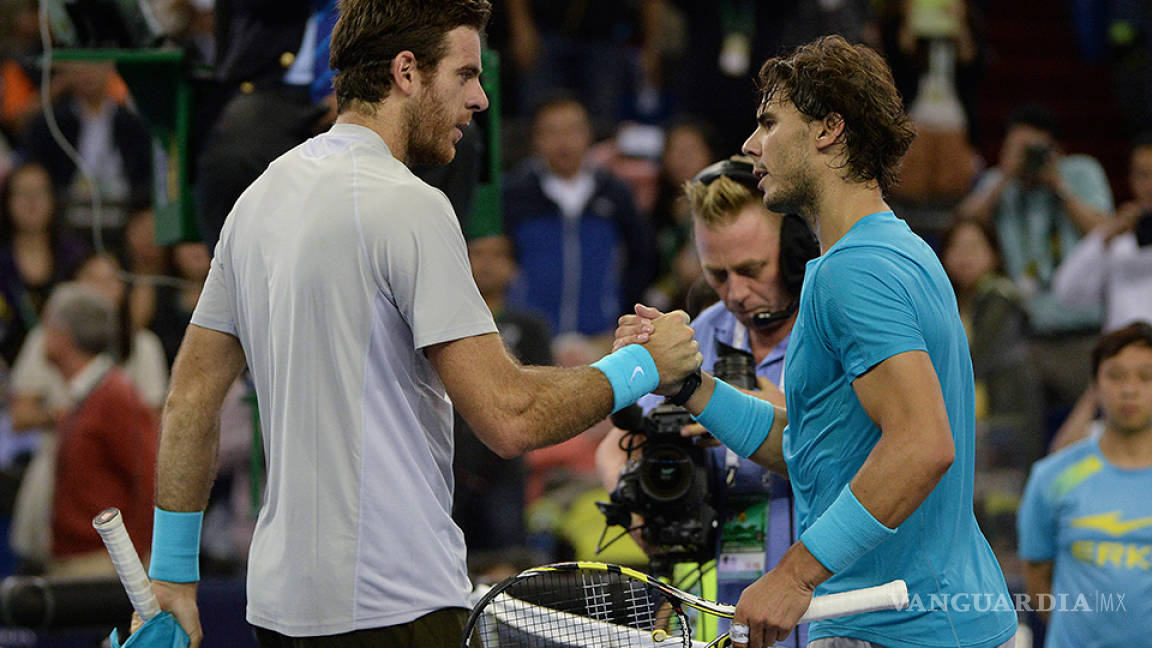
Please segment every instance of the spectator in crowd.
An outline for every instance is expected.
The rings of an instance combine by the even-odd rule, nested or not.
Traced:
[[[180,242],[171,248],[172,265],[176,278],[183,281],[178,285],[168,283],[155,287],[156,307],[150,328],[158,337],[163,347],[169,366],[173,363],[177,352],[197,303],[210,267],[211,255],[206,245],[199,242]]]
[[[954,287],[971,354],[975,381],[976,442],[974,496],[977,518],[997,556],[1009,582],[1018,582],[1020,576],[1016,552],[1015,515],[1029,466],[1042,456],[1044,447],[1043,396],[1036,369],[1028,350],[1026,316],[1014,286],[1002,273],[995,234],[990,225],[963,219],[944,232],[941,253],[943,264]]]
[[[215,5],[214,78],[216,92],[220,97],[218,104],[205,112],[215,117],[203,120],[203,147],[197,156],[195,196],[198,224],[204,242],[213,250],[225,219],[239,195],[273,160],[324,127],[319,122],[329,110],[315,99],[332,94],[328,73],[327,56],[316,54],[320,32],[330,34],[335,15],[328,1],[318,12],[312,0],[217,0]],[[324,90],[312,91],[313,81]]]
[[[93,211],[93,193],[98,190],[102,206],[100,225],[110,248],[118,249],[123,229],[131,212],[150,205],[152,194],[152,138],[140,118],[113,95],[112,87],[124,88],[111,63],[67,62],[60,64],[52,83],[62,92],[54,105],[54,114],[64,137],[74,144],[96,184],[93,188],[49,132],[46,116],[40,115],[30,125],[25,144],[27,158],[44,166],[50,174],[61,198],[68,225],[90,236],[96,224]]]
[[[57,426],[57,462],[51,519],[52,541],[50,576],[71,577],[114,573],[111,562],[98,536],[91,531],[92,513],[113,505],[121,510],[137,551],[146,557],[150,546],[151,532],[149,517],[155,483],[154,469],[158,439],[157,421],[152,407],[145,403],[125,373],[108,353],[116,346],[117,318],[113,302],[91,288],[74,283],[60,285],[47,305],[44,326],[44,356],[66,381],[72,405]]]
[[[1020,555],[1026,561],[1025,572],[1029,594],[1056,596],[1057,608],[1040,614],[1048,618],[1046,646],[1141,646],[1152,633],[1152,580],[1148,576],[1152,546],[1152,500],[1147,495],[1152,486],[1152,325],[1138,321],[1101,337],[1092,355],[1093,378],[1104,415],[1104,429],[1100,437],[1084,440],[1035,464],[1029,478],[1019,518]]]
[[[586,106],[597,126],[614,125],[623,115],[623,103],[637,85],[637,64],[653,60],[658,56],[656,26],[651,14],[662,0],[640,0],[636,2],[620,2],[613,0],[595,0],[577,3],[560,3],[549,0],[509,0],[506,9],[509,60],[520,74],[517,105],[521,114],[530,114],[541,99],[559,91],[570,92]],[[642,43],[643,52],[638,62],[632,42]]]
[[[512,548],[524,545],[526,540],[524,518],[525,492],[525,468],[523,458],[501,459],[477,438],[460,414],[456,411],[454,431],[456,449],[453,464],[456,485],[453,500],[453,517],[464,533],[469,552]],[[506,235],[490,235],[468,241],[468,255],[476,285],[493,316],[501,337],[518,361],[527,366],[552,365],[551,337],[546,323],[537,315],[507,304],[506,291],[518,270],[512,241]]]
[[[67,234],[58,222],[55,197],[51,178],[43,167],[36,164],[26,164],[14,170],[0,185],[0,357],[12,364],[27,334],[36,325],[42,307],[55,284],[71,275],[83,252],[82,244]]]
[[[683,197],[684,185],[718,157],[714,142],[714,129],[706,122],[690,118],[683,118],[671,124],[666,133],[658,179],[657,197],[652,212],[652,220],[659,248],[659,267],[662,274],[670,269],[672,259],[685,241],[691,228],[691,218],[687,204]]]
[[[593,136],[586,108],[573,98],[558,98],[541,105],[534,119],[533,145],[537,156],[525,162],[508,180],[504,191],[506,228],[518,250],[523,271],[515,302],[545,315],[554,333],[578,332],[585,335],[611,334],[618,316],[639,299],[653,275],[653,253],[648,222],[638,214],[626,184],[606,171],[587,164],[587,155]]]
[[[2,138],[18,147],[26,122],[39,110],[39,68],[37,64],[41,47],[38,16],[38,3],[34,0],[13,0],[0,4],[0,131]]]
[[[11,424],[14,430],[39,441],[20,488],[13,516],[12,544],[21,557],[33,564],[51,561],[44,551],[49,548],[51,500],[56,473],[56,451],[58,439],[53,431],[77,405],[67,380],[49,359],[47,349],[47,332],[41,324],[29,333],[13,367],[9,388]],[[167,390],[168,369],[159,340],[150,331],[133,329],[130,322],[125,283],[119,277],[120,266],[114,257],[105,254],[92,256],[80,264],[76,277],[77,283],[98,293],[108,300],[116,310],[114,339],[107,352],[124,372],[137,392],[154,412],[159,411]],[[26,434],[35,431],[44,433],[37,436]]]
[[[1120,207],[1115,218],[1095,227],[1076,246],[1056,271],[1053,282],[1053,292],[1069,308],[1104,308],[1104,330],[1113,330],[1137,320],[1152,321],[1152,132],[1139,137],[1132,146],[1130,157],[1129,180],[1134,199]]]
[[[111,255],[93,255],[81,264],[76,274],[76,281],[95,290],[112,302],[118,313],[115,343],[109,349],[146,403],[157,412],[162,405],[167,389],[168,367],[160,341],[151,331],[132,328],[129,320],[126,285],[119,276],[120,266]],[[73,404],[64,378],[49,362],[45,353],[45,332],[39,327],[29,334],[13,368],[11,386],[13,427],[19,430],[41,428],[50,429]]]
[[[157,286],[148,277],[171,274],[170,250],[156,242],[155,219],[152,209],[143,209],[131,215],[124,232],[124,248],[122,257],[126,271],[135,277],[131,282],[128,296],[130,320],[134,328],[147,328],[151,327],[157,306]]]
[[[1014,285],[1002,273],[997,239],[990,225],[976,221],[959,221],[944,233],[941,259],[956,292],[960,312],[968,337],[977,389],[977,416],[983,423],[992,445],[984,449],[993,464],[1009,463],[1025,469],[1042,455],[1043,434],[1041,420],[1043,402],[1035,369],[1027,350],[1027,320]]]
[[[1058,130],[1053,114],[1040,107],[1028,105],[1015,109],[1009,117],[998,166],[983,173],[975,188],[957,207],[958,215],[994,225],[1006,273],[1022,294],[1029,318],[1034,354],[1044,385],[1056,403],[1072,403],[1089,381],[1084,371],[1069,360],[1086,354],[1100,323],[1101,309],[1070,309],[1059,302],[1051,291],[1054,272],[1084,234],[1107,220],[1113,209],[1111,191],[1103,169],[1095,159],[1085,155],[1065,155],[1060,150]]]
[[[657,183],[656,199],[652,214],[658,252],[657,278],[645,293],[643,302],[663,310],[684,309],[688,304],[689,292],[697,287],[703,288],[695,247],[691,240],[691,215],[683,193],[685,184],[715,159],[715,136],[713,127],[704,121],[688,117],[672,122],[667,131]]]

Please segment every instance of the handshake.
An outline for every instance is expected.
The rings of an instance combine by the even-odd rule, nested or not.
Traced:
[[[690,318],[683,310],[665,314],[654,308],[637,303],[634,314],[624,315],[618,321],[613,348],[613,352],[631,344],[639,344],[648,351],[656,365],[659,376],[659,385],[653,392],[666,396],[678,392],[685,378],[699,369],[703,360],[698,342],[694,338],[694,331],[689,325]]]

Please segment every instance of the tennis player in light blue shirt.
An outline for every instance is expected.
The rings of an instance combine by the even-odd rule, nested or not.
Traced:
[[[756,130],[745,143],[769,210],[802,215],[816,231],[824,255],[809,263],[785,363],[784,382],[787,411],[747,395],[704,373],[697,388],[687,380],[679,398],[705,428],[734,451],[791,478],[800,537],[773,568],[745,590],[736,606],[732,636],[736,648],[761,648],[788,636],[815,596],[874,586],[900,578],[908,583],[909,608],[837,618],[810,624],[810,648],[1009,648],[1018,624],[997,560],[978,528],[973,511],[974,385],[968,345],[949,280],[931,249],[892,213],[883,196],[895,185],[899,163],[914,136],[885,62],[874,51],[830,35],[799,47],[788,56],[767,60],[757,79],[760,94]],[[615,343],[645,343],[657,311],[637,307],[637,316],[622,318]]]
[[[802,541],[863,465],[882,435],[855,394],[851,383],[884,360],[906,351],[926,351],[936,369],[955,444],[955,460],[931,493],[894,532],[859,559],[836,573],[816,590],[818,595],[862,588],[897,579],[907,581],[911,602],[909,610],[872,613],[812,624],[809,637],[850,636],[889,646],[998,646],[1015,633],[1015,616],[997,560],[978,527],[973,513],[974,445],[973,377],[969,351],[951,286],[933,251],[890,211],[866,216],[820,258],[810,262],[784,373],[789,419],[782,446],[796,498],[796,510]]]

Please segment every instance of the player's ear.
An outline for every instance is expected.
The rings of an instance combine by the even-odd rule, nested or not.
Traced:
[[[841,141],[844,134],[845,124],[843,117],[839,113],[831,112],[822,119],[813,121],[815,145],[818,149],[823,150]]]
[[[398,53],[391,61],[390,72],[392,78],[392,82],[395,88],[407,96],[412,93],[417,82],[417,63],[414,55],[410,50],[405,50]]]

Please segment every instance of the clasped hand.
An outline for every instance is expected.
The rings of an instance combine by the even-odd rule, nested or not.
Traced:
[[[660,384],[655,393],[663,395],[676,394],[684,378],[700,368],[703,358],[695,339],[693,330],[689,325],[690,317],[680,310],[665,314],[654,308],[636,304],[636,315],[626,315],[619,318],[613,347],[613,351],[630,344],[640,344],[648,350],[656,364],[660,378]]]

